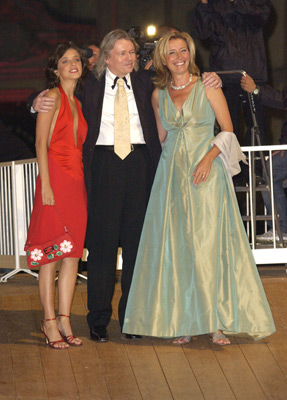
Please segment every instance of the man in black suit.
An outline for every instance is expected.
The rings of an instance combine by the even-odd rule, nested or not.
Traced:
[[[147,71],[135,71],[136,61],[136,49],[134,41],[125,31],[115,30],[106,35],[103,40],[95,75],[91,74],[87,77],[81,97],[83,105],[83,112],[89,127],[87,138],[83,148],[83,157],[89,204],[87,236],[88,260],[88,322],[92,339],[105,342],[108,338],[106,328],[111,318],[112,310],[111,303],[115,285],[117,253],[119,245],[122,247],[123,267],[121,279],[122,295],[119,304],[119,321],[122,328],[127,299],[132,277],[138,245],[150,191],[161,150],[156,124],[150,99],[153,89],[151,74]],[[126,158],[122,159],[114,152],[114,104],[117,88],[114,81],[118,78],[126,78],[125,88],[128,100],[131,146],[132,150]],[[126,338],[135,338],[127,334]]]
[[[136,71],[136,45],[132,37],[125,31],[116,30],[107,34],[101,43],[100,52],[95,72],[91,72],[86,79],[84,88],[79,98],[83,105],[83,112],[88,124],[88,135],[83,147],[83,156],[85,176],[88,194],[88,222],[86,244],[89,252],[88,261],[88,321],[91,339],[100,342],[107,342],[109,337],[106,329],[110,321],[112,310],[111,303],[114,291],[118,246],[122,247],[123,267],[121,279],[122,295],[119,304],[119,322],[122,327],[140,236],[152,183],[161,151],[154,114],[151,103],[151,96],[153,89],[152,72],[144,70]],[[114,151],[114,109],[117,87],[116,82],[118,78],[125,78],[124,86],[128,100],[131,152],[122,160]],[[45,111],[51,105],[42,92],[38,97],[39,103],[46,98],[42,104],[33,103],[33,108],[37,111]],[[215,75],[208,75],[205,80],[207,84],[219,87],[222,81]],[[141,338],[137,335],[124,335],[128,339]]]

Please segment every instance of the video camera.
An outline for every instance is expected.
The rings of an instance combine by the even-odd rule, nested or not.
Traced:
[[[135,40],[139,47],[138,56],[139,54],[139,64],[141,68],[145,68],[146,64],[152,59],[153,53],[154,50],[157,44],[157,40],[151,41],[140,28],[140,27],[135,26],[137,27],[131,27],[128,31],[128,32],[133,38]],[[150,70],[154,70],[154,66],[151,66]]]
[[[92,57],[93,57],[93,50],[87,47],[82,47],[80,48],[83,53],[84,57],[88,59]]]

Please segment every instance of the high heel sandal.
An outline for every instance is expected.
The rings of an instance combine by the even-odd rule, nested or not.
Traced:
[[[174,338],[173,343],[174,344],[178,344],[180,345],[189,343],[191,339],[191,336],[182,336]]]
[[[68,349],[69,346],[65,346],[61,347],[56,345],[59,343],[64,343],[66,342],[62,339],[54,341],[50,341],[44,329],[44,322],[53,321],[57,319],[55,318],[51,318],[53,319],[47,319],[41,320],[42,324],[41,327],[41,331],[43,334],[45,338],[46,344],[50,347],[54,349],[60,349],[58,350]]]
[[[82,345],[82,342],[78,343],[75,343],[75,339],[76,340],[80,341],[80,339],[73,335],[69,335],[65,336],[61,330],[59,329],[60,334],[65,342],[72,346],[74,346],[78,347]],[[70,318],[70,316],[69,315],[59,314],[58,313],[57,317],[65,317]]]
[[[226,345],[230,345],[231,343],[229,339],[225,336],[221,330],[216,331],[218,332],[214,332],[210,334],[209,335],[209,336],[212,340],[213,343],[219,345],[223,346]]]

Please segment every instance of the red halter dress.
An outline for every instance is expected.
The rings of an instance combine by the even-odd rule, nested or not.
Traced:
[[[41,179],[39,174],[37,178],[33,209],[27,238],[27,242],[45,243],[54,238],[63,234],[63,227],[66,226],[71,235],[75,245],[76,250],[70,257],[82,257],[86,230],[87,218],[87,195],[84,180],[82,156],[82,146],[87,134],[87,124],[83,116],[81,108],[77,99],[78,119],[77,143],[75,143],[74,132],[74,124],[73,117],[67,96],[59,84],[59,89],[61,93],[61,104],[59,112],[48,150],[48,162],[50,183],[54,194],[56,213],[54,207],[42,204],[41,187]]]

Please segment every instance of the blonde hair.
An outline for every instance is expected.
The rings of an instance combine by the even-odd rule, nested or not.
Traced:
[[[163,36],[159,41],[155,49],[153,61],[157,76],[154,79],[154,83],[156,87],[162,89],[168,86],[171,80],[171,74],[166,64],[166,60],[168,55],[169,49],[169,41],[176,39],[183,39],[186,43],[190,55],[190,59],[188,67],[189,72],[193,74],[199,76],[201,72],[195,63],[195,45],[193,40],[189,34],[185,32],[172,32]]]
[[[124,39],[132,42],[135,48],[135,51],[137,51],[137,46],[135,40],[131,37],[129,33],[123,30],[117,29],[108,33],[101,42],[99,55],[97,63],[95,67],[95,71],[94,72],[97,78],[100,79],[104,73],[107,67],[106,60],[109,56],[115,45],[118,40]],[[137,70],[138,66],[136,62],[134,69]]]

